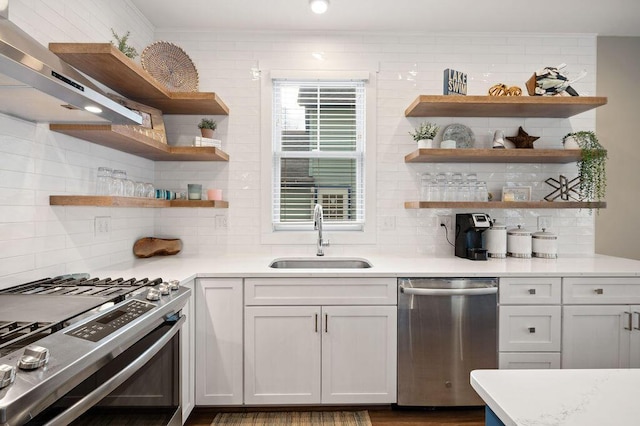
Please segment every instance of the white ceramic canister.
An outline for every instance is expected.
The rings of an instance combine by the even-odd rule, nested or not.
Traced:
[[[532,252],[532,233],[518,225],[518,227],[507,231],[507,255],[511,257],[522,258],[531,258]]]
[[[505,225],[494,222],[490,228],[484,232],[487,252],[488,257],[493,258],[505,258],[507,253],[507,231]]]
[[[557,235],[554,233],[546,231],[544,227],[541,231],[537,231],[532,234],[532,252],[534,257],[543,258],[557,258]]]

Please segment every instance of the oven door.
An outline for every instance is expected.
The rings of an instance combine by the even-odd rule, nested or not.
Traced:
[[[148,334],[57,401],[49,408],[27,423],[29,425],[46,425],[50,426],[67,425],[133,424],[182,426],[181,406],[179,332],[186,317],[176,315],[173,319],[164,323]]]

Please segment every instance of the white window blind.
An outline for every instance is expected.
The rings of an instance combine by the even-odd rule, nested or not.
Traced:
[[[364,81],[296,81],[275,79],[273,83],[274,96],[273,115],[273,229],[307,229],[313,226],[313,208],[316,203],[323,205],[324,223],[330,229],[362,229],[365,218],[364,204],[365,106],[365,94]]]

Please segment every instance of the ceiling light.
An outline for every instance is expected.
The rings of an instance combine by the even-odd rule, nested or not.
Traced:
[[[328,8],[329,2],[329,0],[310,0],[310,6],[312,11],[317,14],[322,14],[326,12]]]
[[[102,109],[98,108],[100,107],[92,106],[87,106],[86,105],[85,110],[93,113],[102,113]]]

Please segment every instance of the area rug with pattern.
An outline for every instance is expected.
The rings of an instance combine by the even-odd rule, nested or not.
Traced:
[[[306,412],[257,412],[235,413],[218,413],[211,424],[213,426],[237,426],[241,425],[264,426],[371,426],[371,422],[367,411],[310,411]]]

